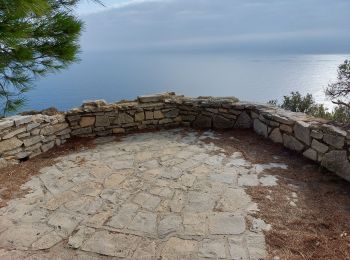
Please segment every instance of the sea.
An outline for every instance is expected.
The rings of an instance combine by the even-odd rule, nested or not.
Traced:
[[[61,110],[67,110],[81,105],[83,101],[90,100],[103,99],[109,102],[113,102],[123,99],[134,99],[139,95],[171,91],[188,96],[234,96],[244,101],[251,101],[264,103],[274,99],[281,101],[283,97],[293,91],[298,91],[303,94],[311,93],[317,102],[322,103],[331,108],[331,102],[324,96],[324,89],[337,79],[337,67],[346,59],[350,59],[350,54],[300,54],[296,55],[288,54],[256,54],[212,53],[208,54],[198,53],[128,53],[108,51],[83,51],[80,55],[80,61],[72,65],[67,69],[36,80],[34,89],[26,95],[27,102],[23,110],[39,110],[51,107],[55,107]]]

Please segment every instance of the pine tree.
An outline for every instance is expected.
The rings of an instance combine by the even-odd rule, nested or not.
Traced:
[[[39,76],[43,76],[50,72],[60,70],[65,68],[70,64],[77,61],[77,54],[79,50],[79,46],[78,41],[83,24],[72,12],[80,0],[0,0],[0,99],[2,103],[2,113],[4,117],[8,113],[17,111],[25,102],[24,94],[30,90],[33,86],[33,81]]]
[[[344,63],[339,66],[338,71],[338,78],[337,82],[330,84],[326,90],[326,96],[331,99],[333,103],[350,111],[350,61],[345,59]]]

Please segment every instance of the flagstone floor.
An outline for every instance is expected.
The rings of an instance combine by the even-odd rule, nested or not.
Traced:
[[[245,187],[277,185],[275,177],[264,174],[264,169],[277,167],[286,168],[283,164],[256,165],[246,160],[239,151],[229,155],[220,148],[206,140],[217,138],[215,132],[200,132],[178,129],[172,130],[131,135],[117,141],[110,137],[96,139],[97,147],[58,158],[56,165],[44,169],[22,187],[30,190],[26,197],[10,201],[7,207],[0,209],[0,259],[184,259],[260,259],[266,256],[266,248],[263,230],[272,227],[260,219],[253,218],[251,214],[258,210],[258,206],[245,191]]]

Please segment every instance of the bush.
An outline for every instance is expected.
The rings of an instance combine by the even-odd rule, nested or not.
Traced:
[[[313,98],[312,94],[307,93],[304,97],[298,92],[291,92],[291,95],[284,96],[282,104],[278,104],[278,100],[272,100],[267,103],[278,106],[284,109],[289,110],[295,112],[302,112],[315,117],[319,118],[323,118],[329,120],[333,120],[337,122],[344,123],[350,123],[350,110],[347,106],[339,105],[335,107],[333,111],[329,111],[323,104],[317,104]]]

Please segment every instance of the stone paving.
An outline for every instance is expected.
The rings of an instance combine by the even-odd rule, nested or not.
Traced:
[[[7,259],[192,259],[262,259],[267,255],[263,230],[272,228],[262,220],[253,218],[250,214],[258,210],[258,205],[254,203],[245,191],[245,186],[276,185],[276,179],[263,173],[264,169],[287,166],[278,164],[262,165],[255,165],[245,160],[241,153],[237,152],[227,156],[222,149],[202,139],[216,138],[214,131],[201,133],[178,129],[173,130],[132,135],[125,137],[120,141],[115,141],[110,137],[96,139],[97,144],[96,148],[81,151],[58,159],[54,166],[42,169],[39,174],[22,187],[30,190],[26,197],[10,201],[7,207],[0,209],[0,259]]]

